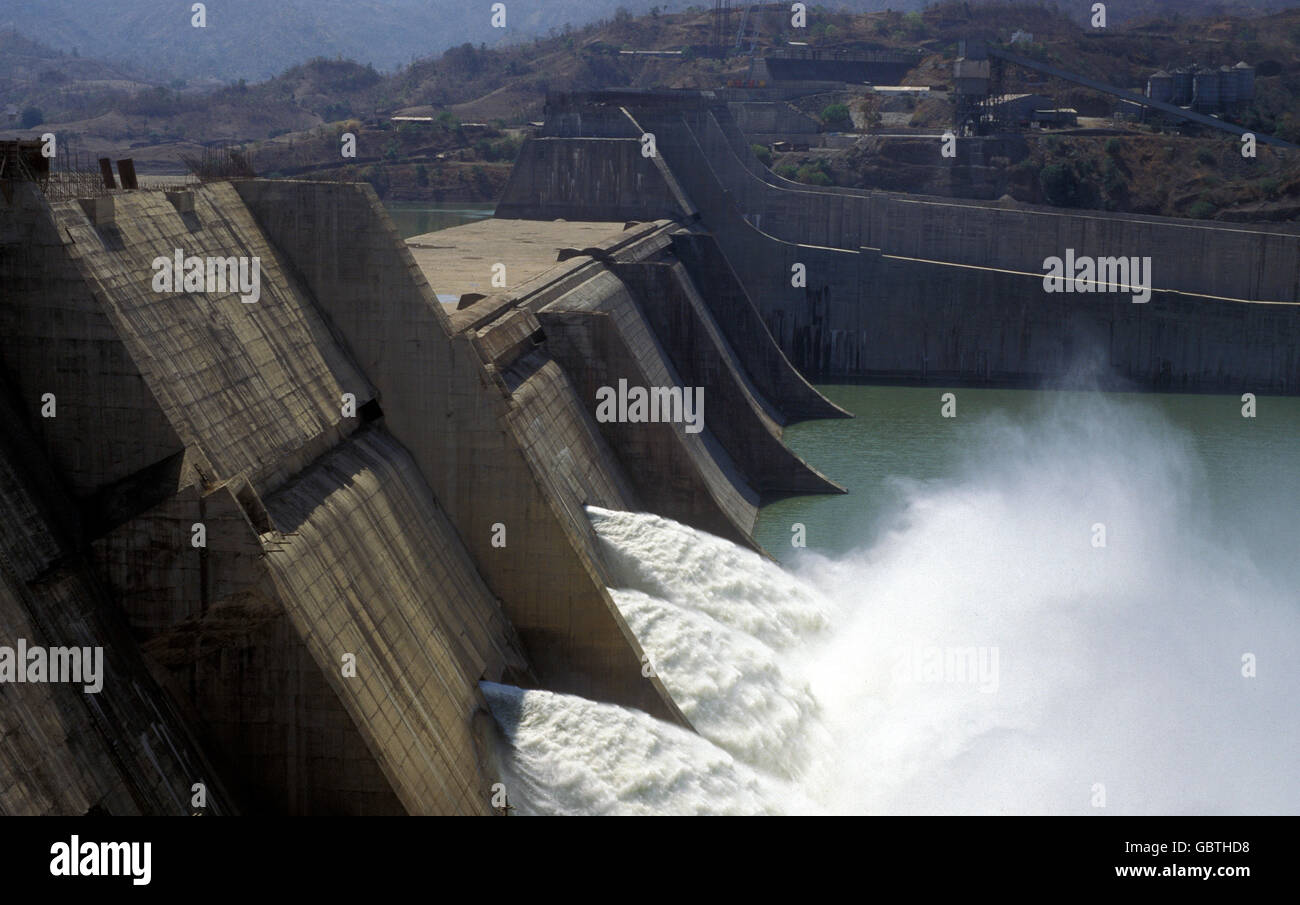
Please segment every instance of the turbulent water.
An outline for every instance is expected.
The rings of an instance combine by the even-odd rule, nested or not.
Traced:
[[[1205,469],[1188,436],[1149,407],[1115,406],[1099,399],[1017,418],[985,417],[967,435],[959,464],[945,480],[901,482],[898,507],[864,546],[833,558],[804,551],[787,570],[731,543],[652,515],[588,510],[618,576],[612,596],[697,735],[629,709],[543,692],[484,685],[510,746],[505,758],[512,803],[524,813],[1297,813],[1300,809],[1297,757],[1300,620],[1295,559],[1283,562],[1242,541],[1243,533],[1211,520]],[[1260,498],[1256,517],[1276,519],[1277,501]],[[1295,534],[1289,518],[1272,527]]]

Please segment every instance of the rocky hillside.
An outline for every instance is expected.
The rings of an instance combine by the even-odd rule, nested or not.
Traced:
[[[1205,4],[1111,3],[1114,19],[1102,33],[1079,21],[1079,5],[958,1],[914,11],[851,13],[813,7],[807,29],[791,29],[786,6],[763,7],[731,20],[741,50],[718,60],[703,52],[712,37],[712,14],[702,5],[678,14],[655,8],[641,17],[622,12],[578,29],[558,24],[553,34],[494,46],[466,43],[386,73],[381,66],[341,59],[313,58],[263,81],[219,85],[147,75],[130,67],[89,60],[12,35],[0,35],[0,69],[7,105],[37,120],[26,134],[52,129],[86,155],[133,155],[141,172],[180,172],[182,159],[216,143],[244,143],[261,173],[367,179],[389,197],[491,201],[504,183],[514,151],[542,110],[547,91],[629,87],[715,87],[750,75],[751,58],[795,40],[825,49],[920,49],[922,62],[903,79],[906,84],[947,89],[958,41],[969,36],[1004,41],[1017,30],[1033,34],[1023,52],[1123,87],[1141,87],[1148,72],[1192,62],[1219,65],[1245,59],[1258,65],[1258,101],[1240,117],[1245,126],[1296,140],[1300,134],[1300,10],[1237,16],[1273,5],[1218,3],[1211,18],[1193,17]],[[1227,218],[1294,216],[1295,170],[1290,158],[1263,150],[1254,167],[1237,168],[1223,139],[1129,129],[1110,135],[1029,135],[1011,150],[994,148],[964,168],[936,170],[931,147],[896,133],[935,134],[951,122],[952,108],[942,89],[923,101],[871,98],[852,91],[803,103],[816,119],[829,107],[850,109],[852,122],[825,123],[826,129],[858,130],[860,140],[847,149],[778,157],[773,164],[792,178],[856,186],[997,197],[1099,208]],[[1112,100],[1069,84],[1045,84],[1036,76],[1011,69],[1005,90],[1046,91],[1084,116],[1109,117]],[[357,158],[344,159],[338,151],[344,131],[357,135]],[[635,56],[624,50],[675,51],[672,57]],[[402,126],[389,120],[394,114],[429,118]],[[16,115],[9,130],[24,132]]]

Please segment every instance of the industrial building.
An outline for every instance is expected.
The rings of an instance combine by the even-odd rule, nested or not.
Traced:
[[[1200,113],[1230,112],[1253,103],[1255,96],[1255,68],[1242,60],[1232,67],[1224,65],[1218,68],[1195,66],[1178,68],[1171,71],[1159,70],[1148,76],[1146,96],[1155,101],[1191,108]]]

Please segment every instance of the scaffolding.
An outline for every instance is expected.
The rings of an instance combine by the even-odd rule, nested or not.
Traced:
[[[0,141],[0,192],[7,204],[11,201],[16,183],[23,182],[35,184],[49,202],[98,197],[138,188],[133,161],[128,158],[117,161],[121,185],[114,173],[111,159],[105,157],[96,157],[73,147],[70,140],[63,139],[56,145],[53,157],[44,156],[45,142],[40,140]],[[186,177],[177,177],[174,184],[163,179],[151,181],[150,188],[172,190],[183,188],[187,183]]]

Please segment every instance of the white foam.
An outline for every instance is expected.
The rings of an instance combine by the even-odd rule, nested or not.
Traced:
[[[512,746],[504,780],[511,805],[521,814],[678,815],[737,815],[770,814],[799,810],[793,794],[692,732],[654,719],[641,711],[592,702],[583,698],[481,682],[493,713]]]
[[[958,476],[944,482],[906,484],[906,504],[874,546],[837,559],[804,554],[789,573],[745,549],[655,516],[590,510],[617,576],[615,600],[698,736],[610,706],[530,691],[513,741],[537,811],[766,813],[810,808],[855,813],[1091,813],[1103,786],[1107,814],[1300,812],[1300,779],[1294,765],[1300,725],[1300,617],[1288,563],[1262,562],[1212,523],[1202,470],[1186,439],[1150,409],[1075,397],[1069,410],[1044,412],[1021,424],[995,419],[980,425]],[[924,682],[898,666],[913,651],[979,648],[998,651],[996,692],[969,681]],[[1255,679],[1241,675],[1246,652],[1259,661]],[[1106,525],[1106,547],[1092,546],[1097,523]]]

